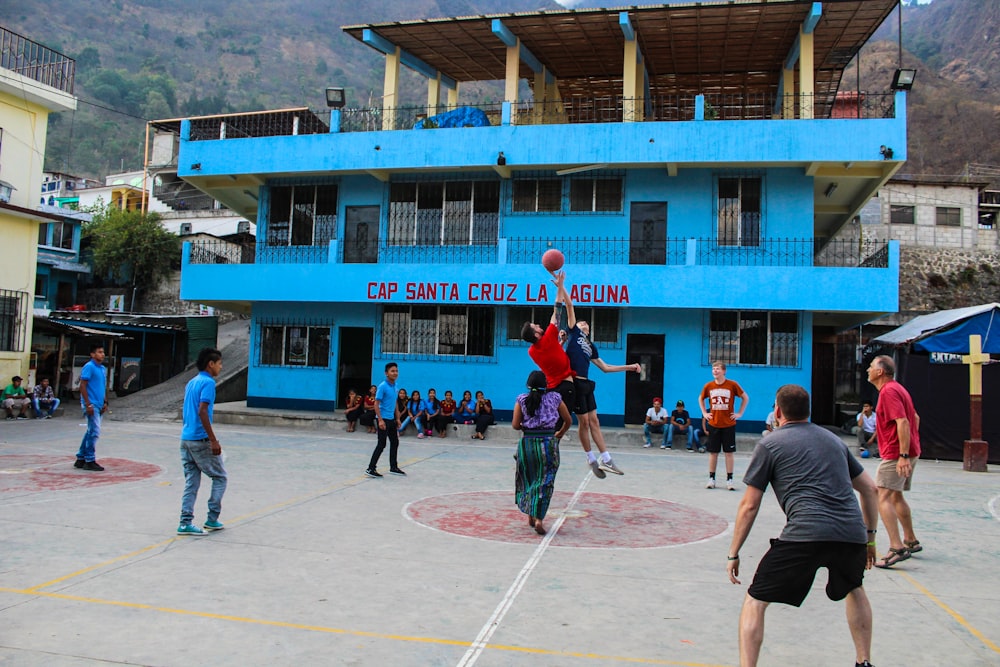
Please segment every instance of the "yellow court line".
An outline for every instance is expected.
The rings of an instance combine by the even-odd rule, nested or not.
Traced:
[[[995,652],[1000,653],[1000,646],[988,639],[985,635],[970,624],[959,614],[948,606],[910,575],[902,571],[896,571],[912,584],[917,590],[921,592],[957,621],[961,625],[986,646]]]
[[[461,647],[469,647],[473,642],[438,638],[401,635],[330,627],[211,613],[157,606],[149,604],[110,600],[42,591],[34,589],[16,589],[0,587],[0,592],[95,604],[153,611],[164,613],[264,626],[377,639]],[[488,644],[485,648],[500,651],[589,659],[638,664],[663,665],[675,667],[729,667],[725,665],[622,656],[615,656],[493,644]]]
[[[38,592],[44,589],[82,575],[134,557],[149,551],[169,544],[178,540],[187,541],[193,539],[187,535],[180,537],[174,537],[140,549],[85,568],[24,590],[32,592]],[[318,491],[291,499],[232,519],[233,523],[246,521],[252,518],[297,504],[316,499],[334,491],[354,486],[369,479],[363,476],[359,476],[340,484],[328,487]],[[411,459],[406,463],[417,462],[427,459]]]

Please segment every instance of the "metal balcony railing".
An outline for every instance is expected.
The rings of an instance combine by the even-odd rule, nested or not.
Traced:
[[[75,60],[18,34],[4,28],[0,28],[0,67],[9,70],[33,80],[69,94],[73,95],[75,75]]]
[[[500,263],[524,265],[538,263],[545,250],[556,248],[563,252],[567,262],[574,265],[669,266],[695,265],[706,266],[833,267],[888,268],[888,242],[878,240],[860,241],[847,239],[757,239],[753,242],[721,243],[716,238],[640,240],[620,238],[508,238],[497,242],[455,245],[403,245],[385,242],[343,242],[331,260],[330,246],[303,246],[271,245],[264,242],[242,245],[221,241],[192,241],[190,264],[304,264],[347,263],[488,265]]]
[[[515,125],[687,121],[695,119],[696,95],[664,95],[649,98],[603,97],[571,97],[556,101],[537,102],[533,100],[520,101],[512,107],[510,122]],[[851,93],[837,96],[832,102],[829,96],[786,95],[782,100],[770,95],[708,94],[704,95],[704,120],[766,120],[779,119],[786,115],[791,118],[871,119],[892,117],[895,111],[893,93]],[[279,111],[192,118],[190,140],[205,140],[321,133],[329,131],[331,113],[329,109],[321,110]],[[346,108],[340,111],[340,132],[359,132],[412,129],[428,118],[449,110],[446,106],[414,105],[394,107]],[[484,113],[490,125],[502,124],[503,103],[470,104]]]

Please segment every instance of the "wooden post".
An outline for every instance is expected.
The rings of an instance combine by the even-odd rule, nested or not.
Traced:
[[[970,379],[970,439],[964,441],[963,462],[963,470],[977,472],[987,472],[988,448],[988,443],[982,439],[982,365],[990,362],[990,355],[982,352],[980,335],[969,335],[969,346],[970,354],[961,356],[963,363],[969,365]]]

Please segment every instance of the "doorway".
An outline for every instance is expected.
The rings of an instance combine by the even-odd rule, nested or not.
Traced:
[[[372,379],[372,363],[374,332],[374,328],[348,327],[339,327],[338,378],[336,393],[337,407],[343,407],[346,403],[346,397],[349,390],[353,388],[361,397],[366,396]]]
[[[662,265],[666,263],[667,213],[667,202],[632,202],[630,210],[630,242],[629,263],[635,265]]]
[[[380,206],[346,206],[345,211],[345,231],[343,249],[344,263],[378,263],[378,242],[380,218]]]
[[[644,424],[646,412],[652,405],[652,398],[663,395],[665,336],[661,334],[627,334],[626,364],[639,363],[642,369],[640,373],[626,373],[624,420],[626,424]]]

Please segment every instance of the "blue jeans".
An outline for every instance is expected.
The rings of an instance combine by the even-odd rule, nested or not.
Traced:
[[[96,443],[100,436],[102,417],[99,408],[95,405],[93,409],[93,415],[88,415],[84,409],[83,415],[87,420],[87,429],[84,435],[79,449],[76,455],[76,459],[82,459],[90,462],[95,461],[96,455]]]
[[[48,408],[48,415],[51,416],[60,404],[60,399],[54,397],[51,401],[47,400],[44,402],[50,404]],[[32,399],[34,409],[36,418],[39,418],[43,416],[42,409],[39,399]]]
[[[668,443],[667,430],[664,429],[662,425],[658,426],[652,426],[647,423],[644,426],[644,435],[646,443],[651,443],[651,433],[663,433],[662,444],[664,446]]]
[[[688,449],[692,448],[694,440],[694,430],[689,424],[688,426],[677,428],[678,432],[682,433],[686,432],[688,443]],[[674,426],[673,424],[668,424],[667,433],[667,439],[671,445],[672,441]]]
[[[180,452],[185,476],[185,485],[182,497],[180,520],[181,525],[192,523],[194,516],[194,506],[201,483],[201,474],[203,473],[212,479],[212,487],[208,502],[207,521],[216,521],[221,513],[221,501],[227,486],[227,475],[221,455],[212,455],[210,442],[206,440],[195,441],[181,440]]]
[[[418,433],[424,433],[425,430],[422,417],[419,415],[412,419],[408,415],[401,423],[398,429],[398,433],[402,433],[411,422],[414,423]]]

